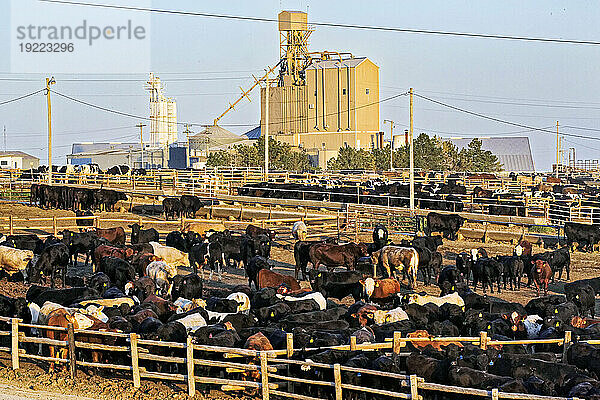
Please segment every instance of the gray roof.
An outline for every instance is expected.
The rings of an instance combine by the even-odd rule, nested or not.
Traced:
[[[482,149],[490,151],[498,157],[499,162],[503,164],[504,170],[510,172],[535,172],[534,164],[528,137],[480,137],[482,144]],[[467,147],[473,138],[442,138],[451,142],[460,149]]]
[[[368,58],[365,57],[360,57],[356,58],[351,58],[340,60],[342,61],[336,60],[313,60],[312,63],[305,69],[309,69],[326,68],[324,69],[334,68],[355,67],[360,64]]]
[[[81,153],[90,153],[107,151],[112,150],[118,150],[129,151],[129,149],[135,150],[139,150],[140,146],[140,142],[127,143],[123,143],[117,142],[113,143],[109,142],[100,142],[94,143],[88,142],[90,143],[73,143],[72,148],[72,156]]]
[[[27,158],[38,159],[39,161],[39,158],[28,154],[21,151],[0,151],[0,157],[5,156],[13,156]]]

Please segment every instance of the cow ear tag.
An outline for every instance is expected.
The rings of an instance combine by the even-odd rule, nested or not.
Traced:
[[[554,312],[556,314],[558,314],[558,309],[555,309]]]
[[[487,330],[491,329],[491,325],[488,325],[487,329],[489,329]]]
[[[575,298],[578,299],[579,299],[579,295],[576,295]]]
[[[273,312],[271,312],[270,316],[273,317],[275,316],[275,313]]]
[[[483,313],[479,313],[479,318],[482,318],[483,315],[481,314]]]
[[[312,337],[309,342],[312,343],[314,342],[314,340]]]
[[[555,326],[558,327],[559,327],[559,322],[556,322]]]

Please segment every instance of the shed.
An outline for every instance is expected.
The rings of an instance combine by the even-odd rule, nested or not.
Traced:
[[[529,139],[528,137],[479,137],[482,143],[482,149],[490,151],[497,156],[499,161],[503,166],[504,170],[508,172],[534,172],[535,170]],[[452,142],[459,149],[466,148],[473,138],[452,137],[450,138],[443,138],[443,140]]]

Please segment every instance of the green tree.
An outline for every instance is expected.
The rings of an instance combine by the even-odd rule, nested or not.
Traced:
[[[220,151],[213,152],[208,154],[207,161],[206,163],[208,167],[229,166],[234,166],[234,159],[233,155],[224,150],[218,150]]]
[[[460,150],[463,155],[465,164],[468,164],[465,171],[482,172],[497,172],[502,170],[502,164],[499,162],[497,157],[491,151],[482,149],[482,141],[476,138],[471,141],[466,149]]]
[[[264,167],[264,139],[261,138],[251,145],[247,145],[243,144],[234,146],[230,151],[222,150],[210,153],[207,159],[207,165],[212,167],[217,166],[229,166]],[[269,137],[269,165],[270,169],[283,169],[293,171],[306,171],[314,169],[311,165],[308,155],[304,150],[293,148],[289,145],[278,141]]]
[[[375,166],[374,158],[372,152],[367,150],[362,149],[356,150],[348,145],[339,149],[338,156],[330,159],[327,166],[329,170],[373,170]]]

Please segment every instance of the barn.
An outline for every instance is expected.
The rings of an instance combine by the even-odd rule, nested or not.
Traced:
[[[534,172],[535,170],[529,139],[528,137],[482,137],[477,138],[482,141],[482,149],[490,151],[497,156],[499,161],[503,166],[504,170],[508,172]],[[452,142],[459,149],[466,148],[473,138],[453,137],[448,138],[443,138],[443,140]]]

